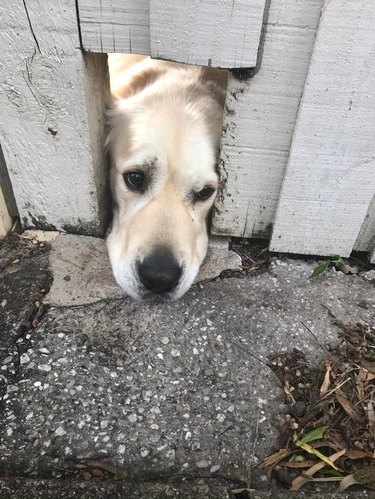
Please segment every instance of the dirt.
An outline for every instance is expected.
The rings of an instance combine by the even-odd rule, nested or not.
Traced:
[[[6,385],[10,383],[17,372],[20,357],[27,347],[27,341],[25,337],[29,331],[37,327],[45,311],[43,304],[44,295],[48,292],[52,277],[48,268],[48,245],[23,237],[20,233],[13,232],[0,241],[0,326],[1,340],[0,353],[3,359],[9,356],[15,357],[14,367],[6,372],[2,371],[2,376],[0,380],[0,395],[6,389]]]
[[[270,357],[270,367],[274,372],[282,385],[290,412],[279,422],[280,432],[275,453],[264,461],[263,467],[276,477],[281,484],[295,491],[308,484],[314,491],[315,479],[320,485],[325,481],[334,480],[341,491],[354,484],[359,484],[367,488],[375,489],[375,328],[364,324],[346,324],[336,321],[337,325],[341,328],[339,345],[329,351],[320,344],[323,356],[319,365],[313,365],[308,362],[303,352],[295,349],[289,353],[283,353]],[[324,466],[312,473],[319,463]],[[333,466],[332,457],[339,455]],[[314,477],[316,472],[320,472],[319,478]]]
[[[250,275],[254,275],[267,270],[269,265],[271,256],[268,247],[267,241],[262,240],[246,241],[239,239],[233,238],[230,247],[230,249],[236,252],[242,258],[242,269],[239,271],[227,270],[222,273],[219,279],[235,277],[242,278]]]

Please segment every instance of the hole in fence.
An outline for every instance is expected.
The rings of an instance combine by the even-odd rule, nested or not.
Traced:
[[[137,64],[143,61],[144,62],[151,59],[147,56],[135,54],[111,53],[108,56],[108,65],[110,77],[110,85],[112,95],[119,98],[129,96],[126,81],[128,80],[127,76],[130,71],[134,71]],[[226,91],[228,75],[229,71],[225,69],[214,68],[210,67],[202,67],[204,73],[206,74],[207,80],[214,82],[222,89]],[[158,61],[154,59],[152,60],[167,65],[171,68],[176,67],[199,67],[167,61]],[[153,82],[151,71],[149,71],[145,79],[142,80],[142,84],[149,85]],[[158,75],[154,72],[155,80]],[[140,77],[139,82],[141,81]]]
[[[110,154],[110,181],[113,205],[113,221],[107,241],[110,256],[117,281],[127,293],[137,299],[157,294],[174,300],[183,295],[192,284],[207,252],[210,215],[219,187],[218,163],[228,74],[225,70],[181,64],[133,55],[108,54],[111,93],[113,97],[112,108],[108,113],[108,142]]]
[[[195,177],[197,185],[174,185],[180,194],[185,192],[187,202],[194,198],[194,189],[198,192],[205,188],[210,188],[204,192],[219,191],[218,176],[219,151],[223,125],[224,107],[229,71],[210,67],[203,67],[158,60],[144,55],[108,53],[108,65],[112,98],[111,109],[108,114],[108,139],[111,168],[112,199],[115,213],[121,204],[117,196],[123,186],[113,188],[117,177],[117,182],[121,183],[118,173],[124,173],[131,170],[140,170],[145,179],[145,183],[139,191],[145,190],[150,196],[156,193],[157,179],[162,177],[162,170],[174,171],[173,175],[178,177],[180,169],[188,176]],[[199,185],[200,177],[205,179]]]

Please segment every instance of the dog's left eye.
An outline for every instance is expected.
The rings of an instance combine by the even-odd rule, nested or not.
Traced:
[[[211,197],[215,190],[213,188],[206,186],[200,191],[195,193],[195,199],[198,201],[204,201]]]
[[[137,171],[131,171],[133,172],[128,172],[124,174],[123,175],[124,180],[128,188],[134,191],[140,191],[143,189],[145,181],[145,176],[143,172]]]

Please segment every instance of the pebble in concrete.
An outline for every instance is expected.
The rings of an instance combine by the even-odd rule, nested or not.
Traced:
[[[192,288],[183,299],[175,303],[135,302],[128,299],[113,299],[80,307],[52,307],[37,328],[28,335],[27,354],[29,358],[8,381],[0,423],[6,430],[2,436],[0,463],[3,468],[25,474],[48,470],[49,476],[66,463],[67,453],[78,457],[105,456],[114,464],[139,477],[172,469],[176,473],[193,472],[206,474],[217,472],[246,480],[248,462],[260,460],[272,450],[278,431],[278,423],[283,412],[283,395],[266,361],[270,353],[298,348],[306,352],[311,360],[319,360],[321,348],[303,324],[308,325],[322,345],[337,340],[337,331],[330,314],[345,322],[373,322],[375,306],[374,278],[370,276],[345,276],[332,270],[318,279],[309,281],[307,277],[316,264],[295,260],[274,260],[268,272],[243,279],[228,279]],[[7,353],[0,365],[11,366],[13,357]],[[254,438],[257,425],[259,432],[253,457]],[[260,486],[265,483],[254,475]]]

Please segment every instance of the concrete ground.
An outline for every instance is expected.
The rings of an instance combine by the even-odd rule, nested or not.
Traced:
[[[317,363],[322,354],[321,346],[336,343],[338,328],[333,324],[332,315],[344,322],[362,322],[373,324],[375,320],[375,270],[352,276],[331,270],[312,281],[307,279],[317,262],[274,258],[268,269],[255,275],[228,278],[194,287],[176,303],[136,302],[123,295],[112,279],[103,241],[85,237],[59,235],[52,243],[52,251],[42,251],[16,262],[5,264],[0,283],[0,426],[2,430],[0,449],[0,497],[22,497],[28,489],[27,497],[195,497],[231,497],[227,487],[237,487],[251,479],[251,485],[258,490],[254,497],[293,497],[277,488],[256,466],[274,447],[278,433],[278,424],[285,411],[282,392],[274,375],[267,365],[267,357],[273,353],[299,348]],[[127,472],[130,477],[122,483],[67,481],[64,469],[69,462],[88,458],[102,460]],[[239,268],[238,256],[226,250],[222,243],[216,242],[203,278],[213,277],[226,268]],[[48,311],[39,319],[34,315],[43,300]],[[355,497],[373,497],[369,494],[356,491]],[[38,320],[30,330],[30,317]],[[44,298],[44,291],[51,286],[50,291]]]

